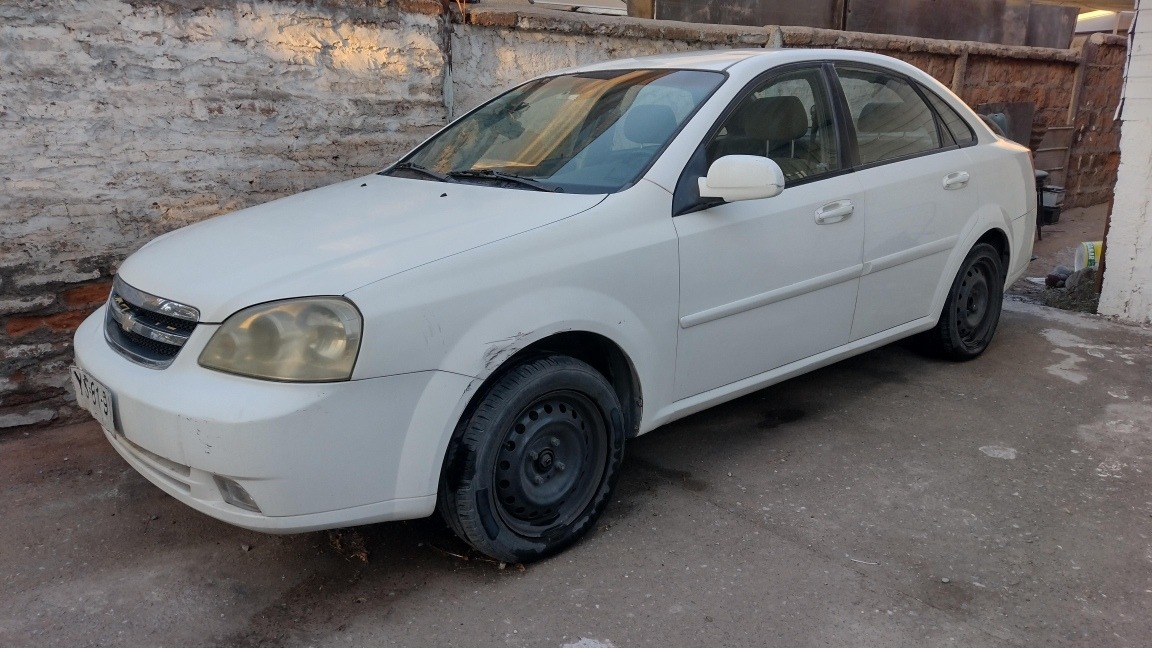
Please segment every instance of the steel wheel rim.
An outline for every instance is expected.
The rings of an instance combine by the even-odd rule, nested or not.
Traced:
[[[984,339],[991,324],[991,316],[993,309],[993,274],[995,270],[987,260],[980,259],[969,266],[962,277],[955,294],[953,318],[960,341],[968,348],[979,346]]]
[[[495,508],[505,524],[522,536],[539,537],[556,528],[566,526],[582,515],[594,498],[602,480],[607,461],[607,423],[599,408],[584,394],[569,390],[561,390],[541,396],[519,412],[501,439],[494,465],[493,476]]]

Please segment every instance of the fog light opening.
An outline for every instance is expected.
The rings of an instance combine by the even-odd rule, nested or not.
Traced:
[[[234,506],[257,513],[261,512],[258,506],[250,495],[240,484],[233,480],[216,475],[214,478],[225,502]]]

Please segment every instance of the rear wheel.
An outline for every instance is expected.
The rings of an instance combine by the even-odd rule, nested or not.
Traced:
[[[1001,257],[997,249],[985,242],[973,247],[962,264],[948,294],[937,327],[932,333],[931,338],[945,357],[956,360],[968,360],[979,356],[990,344],[999,321],[1003,299],[1004,277]]]
[[[589,365],[567,356],[550,356],[518,364],[494,382],[458,427],[446,458],[437,507],[452,529],[464,540],[483,553],[507,562],[531,562],[555,553],[572,544],[594,524],[608,502],[622,461],[625,436],[620,404],[614,391],[605,378]]]

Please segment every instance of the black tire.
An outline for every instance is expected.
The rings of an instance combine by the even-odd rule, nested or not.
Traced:
[[[621,407],[612,386],[594,368],[574,358],[555,355],[523,362],[501,375],[462,419],[448,448],[438,495],[438,510],[455,533],[479,551],[507,563],[526,563],[544,558],[568,547],[591,528],[609,502],[623,457],[625,436]]]
[[[1000,317],[1003,299],[1004,281],[1003,265],[999,251],[989,244],[981,243],[973,247],[962,264],[951,286],[937,325],[928,337],[945,358],[962,361],[974,359],[983,353],[992,340]]]

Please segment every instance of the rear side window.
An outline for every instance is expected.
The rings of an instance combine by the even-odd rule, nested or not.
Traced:
[[[976,139],[973,131],[964,119],[949,105],[933,92],[921,86],[921,89],[940,118],[945,129],[958,146],[964,146],[974,143]]]
[[[837,71],[855,129],[861,165],[865,165],[913,156],[940,148],[944,146],[932,111],[912,85],[902,78],[879,71],[837,66]]]

